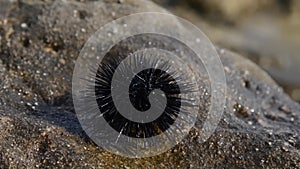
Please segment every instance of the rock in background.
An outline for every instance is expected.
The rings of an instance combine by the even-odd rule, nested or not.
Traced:
[[[131,168],[256,168],[260,167],[281,168],[299,168],[300,156],[300,106],[286,95],[267,74],[254,64],[240,56],[224,49],[219,49],[219,54],[224,65],[228,86],[227,106],[218,128],[208,141],[200,145],[201,135],[200,131],[201,125],[199,120],[186,139],[172,150],[155,157],[143,159],[129,159],[111,154],[96,146],[85,134],[76,118],[72,103],[71,92],[71,83],[73,66],[81,48],[89,36],[95,32],[100,26],[121,16],[136,12],[155,11],[165,11],[153,3],[145,0],[111,0],[78,2],[80,1],[47,1],[29,0],[27,1],[9,1],[8,8],[3,9],[5,14],[0,21],[0,118],[0,168]],[[209,98],[203,98],[203,102],[208,102]]]
[[[174,13],[191,21],[198,26],[216,43],[220,45],[242,53],[270,73],[273,78],[281,85],[284,86],[285,91],[289,93],[295,100],[300,101],[300,78],[298,78],[300,59],[300,22],[299,18],[300,14],[300,4],[298,0],[225,0],[221,1],[217,0],[189,0],[185,1],[167,0],[153,0],[164,5]]]

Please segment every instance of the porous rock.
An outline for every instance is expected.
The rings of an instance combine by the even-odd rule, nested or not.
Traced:
[[[7,10],[8,16],[1,20],[0,27],[0,127],[0,168],[100,168],[216,168],[255,168],[259,167],[280,168],[299,168],[300,158],[300,138],[299,133],[300,119],[300,108],[299,104],[290,99],[274,81],[262,70],[256,65],[239,55],[223,49],[217,49],[223,64],[227,80],[227,105],[218,127],[212,136],[204,143],[199,143],[201,124],[197,123],[188,136],[178,145],[170,151],[154,157],[143,159],[130,159],[111,154],[98,147],[84,133],[76,117],[72,103],[71,92],[71,80],[75,61],[85,41],[102,25],[116,18],[136,12],[155,11],[165,11],[148,0],[126,0],[121,2],[109,0],[97,1],[39,1],[29,0],[25,1],[12,2]]]

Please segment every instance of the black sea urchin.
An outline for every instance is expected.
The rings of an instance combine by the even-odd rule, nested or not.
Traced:
[[[203,127],[203,141],[207,139],[214,130],[222,114],[224,102],[224,81],[221,64],[213,47],[204,35],[192,25],[182,20],[185,26],[189,27],[188,31],[179,27],[178,20],[171,15],[158,13],[142,13],[125,17],[110,23],[101,28],[88,40],[77,59],[73,77],[73,97],[76,113],[83,128],[92,140],[100,146],[111,152],[130,157],[149,157],[167,151],[183,139],[198,120],[197,127]],[[162,23],[167,20],[174,20],[173,30],[166,28]],[[209,97],[206,92],[211,92],[211,107],[209,102],[204,104],[200,102],[200,98]],[[208,87],[212,78],[211,89]],[[160,21],[156,23],[157,16]],[[201,113],[200,119],[196,117]],[[207,114],[209,108],[211,114]]]

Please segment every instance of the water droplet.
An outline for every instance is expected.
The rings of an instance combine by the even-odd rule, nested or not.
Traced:
[[[21,27],[23,28],[27,28],[29,26],[25,23],[21,23]]]

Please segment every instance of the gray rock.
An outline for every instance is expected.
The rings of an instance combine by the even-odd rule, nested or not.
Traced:
[[[286,95],[267,74],[254,64],[240,56],[223,49],[219,49],[219,54],[223,63],[228,85],[227,104],[223,117],[215,133],[203,144],[199,144],[201,123],[197,123],[186,139],[173,149],[163,154],[145,159],[130,159],[114,155],[99,148],[87,137],[81,128],[73,109],[71,94],[71,81],[74,64],[81,48],[89,36],[93,33],[102,25],[121,16],[136,12],[149,11],[165,11],[151,2],[142,0],[108,1],[92,1],[82,2],[72,1],[67,3],[63,1],[29,1],[24,2],[12,3],[5,22],[1,21],[0,26],[0,95],[0,168],[100,168],[199,168],[256,168],[261,167],[268,168],[299,168],[300,162],[300,119],[300,106]]]
[[[184,1],[168,0],[153,0],[161,4],[165,4],[166,7],[177,15],[188,19],[201,28],[211,39],[215,43],[221,46],[237,51],[256,63],[269,73],[284,89],[292,98],[299,102],[300,100],[300,80],[298,77],[300,59],[299,55],[300,51],[300,43],[299,39],[300,33],[300,24],[299,20],[300,2],[291,0],[272,0],[268,1],[246,0],[229,0],[225,1],[213,0],[188,0]]]

